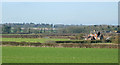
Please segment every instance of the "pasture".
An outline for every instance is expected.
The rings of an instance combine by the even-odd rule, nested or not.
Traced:
[[[109,44],[110,43],[111,45],[111,42],[103,42],[100,40],[94,40],[90,41],[84,40],[76,40],[78,39],[74,40],[69,39],[55,38],[2,38],[2,41],[7,42],[25,42],[38,43],[38,42],[41,43],[105,43]]]
[[[2,41],[6,41],[13,42],[11,41],[18,42],[37,42],[44,43],[48,41],[69,41],[71,39],[61,39],[49,38],[2,38]]]
[[[94,49],[96,48],[56,48],[44,47],[46,48],[40,47],[15,47],[11,46],[13,47],[3,47],[2,49],[3,51],[2,56],[3,54],[2,58],[3,58],[2,62],[5,63],[118,63],[118,49],[112,49],[98,48]]]

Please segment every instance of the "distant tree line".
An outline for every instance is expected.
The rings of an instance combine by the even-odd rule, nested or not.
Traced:
[[[33,34],[44,33],[90,33],[90,31],[97,30],[97,31],[101,31],[107,33],[105,32],[118,31],[119,26],[117,25],[71,25],[57,24],[47,24],[43,23],[39,24],[29,23],[4,23],[6,24],[0,24],[1,25],[2,25],[2,33],[5,34],[30,34],[35,33]]]

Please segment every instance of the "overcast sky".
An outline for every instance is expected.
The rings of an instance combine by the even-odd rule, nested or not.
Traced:
[[[118,3],[116,2],[5,2],[3,3],[2,4],[2,22],[5,23],[11,23],[15,22],[20,23],[24,23],[22,22],[27,23],[31,22],[38,23],[44,23],[61,24],[118,24]]]

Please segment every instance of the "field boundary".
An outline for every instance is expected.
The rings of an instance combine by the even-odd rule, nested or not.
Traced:
[[[91,44],[85,43],[86,44],[78,43],[41,43],[37,42],[39,43],[25,42],[7,42],[3,41],[2,44],[4,46],[18,46],[31,47],[64,47],[68,48],[66,47],[70,48],[68,47],[73,48],[119,48],[118,45],[120,44],[104,44],[90,43]]]

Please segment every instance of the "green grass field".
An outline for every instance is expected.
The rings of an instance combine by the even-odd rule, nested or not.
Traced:
[[[10,33],[8,34],[0,34],[1,35],[40,35],[47,34],[45,35],[51,34],[55,34],[53,33],[49,33],[45,34],[47,33],[43,33],[31,34],[14,34]],[[48,31],[47,30],[47,32],[48,32]]]
[[[3,52],[2,54],[3,54],[2,58],[3,58],[2,62],[5,63],[118,63],[118,50],[116,49],[104,49],[96,48],[98,49],[94,48],[50,48],[34,47],[4,47],[2,48]]]
[[[12,41],[17,42],[36,42],[45,43],[47,41],[69,41],[69,39],[61,39],[49,38],[2,38],[2,41],[9,41],[14,42]]]

